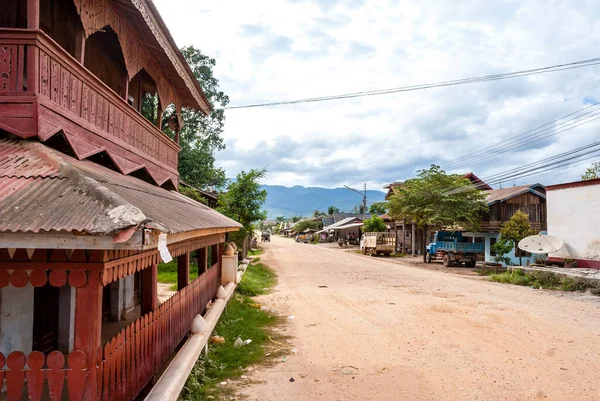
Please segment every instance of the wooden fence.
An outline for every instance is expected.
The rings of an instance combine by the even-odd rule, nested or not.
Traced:
[[[172,354],[189,332],[191,322],[194,316],[203,312],[208,302],[214,297],[220,284],[220,269],[216,263],[210,269],[151,312],[134,321],[104,346],[97,363],[91,363],[82,351],[75,350],[66,357],[58,350],[46,355],[36,351],[26,355],[19,351],[11,352],[6,359],[0,352],[0,389],[5,385],[7,401],[21,401],[26,388],[28,400],[33,401],[66,399],[79,401],[83,399],[84,389],[92,387],[93,400],[127,401],[135,399]]]

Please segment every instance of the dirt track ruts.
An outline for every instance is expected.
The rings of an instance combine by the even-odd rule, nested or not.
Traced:
[[[600,301],[592,296],[577,296],[488,282],[483,280],[426,270],[346,253],[320,246],[302,244],[273,236],[261,259],[279,274],[279,283],[274,292],[261,298],[261,302],[283,316],[295,315],[285,330],[297,352],[275,366],[258,368],[251,378],[260,383],[240,386],[240,392],[251,400],[575,400],[600,400]]]

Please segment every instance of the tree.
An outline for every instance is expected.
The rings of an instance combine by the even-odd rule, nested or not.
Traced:
[[[334,206],[329,206],[328,208],[327,215],[331,216],[340,212],[339,208],[338,208]]]
[[[315,210],[313,213],[313,217],[318,217],[327,215],[325,213],[318,210]]]
[[[195,188],[180,186],[179,191],[181,194],[197,201],[203,204],[207,205],[208,203],[207,199],[203,197],[201,193],[197,190]]]
[[[225,149],[225,145],[222,135],[225,119],[224,108],[229,102],[229,97],[219,90],[219,83],[213,74],[213,69],[216,64],[216,60],[205,55],[192,46],[181,48],[183,55],[203,90],[209,102],[213,108],[212,112],[207,116],[200,112],[188,109],[182,109],[182,119],[184,124],[180,132],[180,144],[181,148],[178,165],[181,180],[193,186],[201,188],[208,186],[223,187],[227,181],[224,170],[215,166],[214,152]],[[175,111],[172,107],[164,112],[162,131],[174,139],[174,134],[168,126],[168,121]]]
[[[248,172],[242,171],[237,175],[236,180],[230,183],[227,188],[227,191],[219,196],[217,210],[221,213],[239,222],[243,226],[238,233],[234,233],[230,234],[230,238],[239,246],[245,250],[245,240],[253,231],[253,223],[266,219],[266,212],[261,209],[267,198],[267,191],[262,188],[258,181],[266,176],[266,170],[255,170],[253,169]]]
[[[293,226],[293,230],[298,233],[298,232],[302,232],[309,228],[317,230],[321,227],[319,221],[313,220],[304,220],[297,223]]]
[[[584,174],[581,177],[582,180],[588,180],[600,178],[600,162],[595,162],[589,167],[588,167]]]
[[[405,219],[414,222],[423,232],[422,250],[424,261],[427,236],[427,229],[431,226],[446,226],[458,224],[465,228],[477,228],[481,220],[481,215],[489,209],[485,201],[485,193],[479,190],[466,178],[461,175],[453,174],[447,174],[439,166],[433,165],[428,169],[419,171],[417,177],[405,181],[403,186],[395,187],[394,191],[389,200],[389,214],[396,219]]]
[[[496,263],[502,263],[508,266],[511,262],[511,258],[504,256],[513,250],[514,247],[513,242],[501,236],[495,244],[491,246],[491,250],[496,254],[492,257]]]
[[[535,235],[536,231],[531,228],[529,221],[529,215],[519,210],[508,220],[505,222],[500,230],[501,235],[506,241],[510,241],[516,250],[519,257],[519,263],[522,267],[522,251],[518,247],[518,243],[524,238],[528,236]]]
[[[382,218],[376,215],[375,215],[370,218],[365,220],[362,229],[363,232],[386,232],[387,230],[387,226]]]
[[[387,202],[376,202],[371,205],[368,212],[371,214],[382,215],[386,213],[388,208]]]

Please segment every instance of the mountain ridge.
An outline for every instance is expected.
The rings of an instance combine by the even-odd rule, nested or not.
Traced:
[[[269,219],[274,219],[279,216],[291,217],[296,216],[307,216],[312,215],[315,210],[326,212],[329,206],[334,206],[339,208],[343,212],[350,212],[357,206],[362,203],[362,196],[345,188],[335,188],[307,187],[296,185],[292,187],[288,187],[280,185],[262,185],[262,188],[266,190],[268,194],[267,199],[263,207],[266,211]],[[373,190],[367,190],[367,200],[368,206],[376,202],[380,202],[384,201],[385,193],[381,191]]]

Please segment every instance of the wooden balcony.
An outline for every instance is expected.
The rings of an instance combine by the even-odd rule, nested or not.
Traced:
[[[79,159],[84,159],[100,152],[106,152],[122,173],[126,175],[144,168],[159,186],[170,180],[176,185],[178,181],[177,163],[180,147],[63,49],[42,31],[0,28],[0,129],[23,138],[37,137],[44,142],[58,133],[62,133]]]
[[[481,231],[486,232],[499,232],[501,228],[505,221],[483,221],[480,225]],[[537,231],[547,230],[547,226],[546,222],[541,222],[530,222],[531,228]]]

